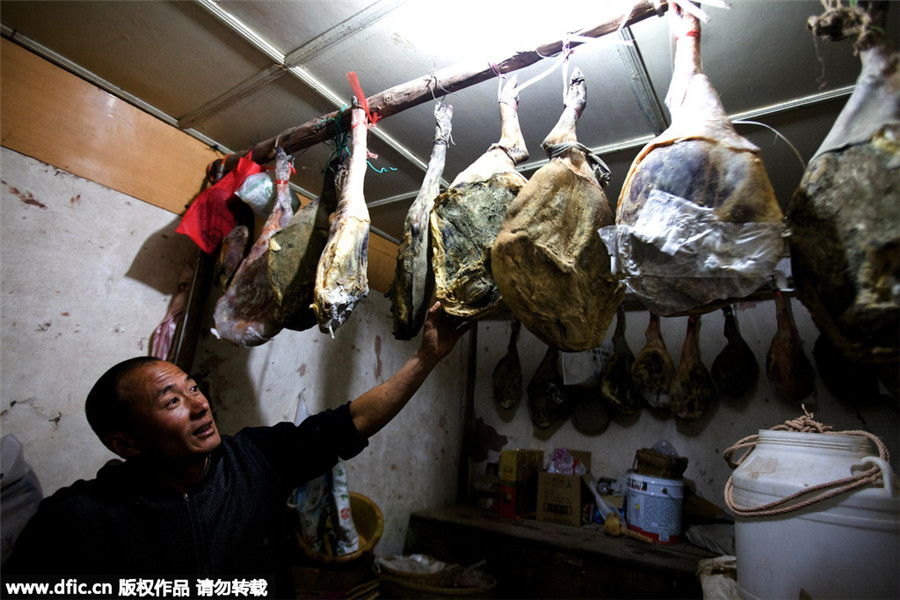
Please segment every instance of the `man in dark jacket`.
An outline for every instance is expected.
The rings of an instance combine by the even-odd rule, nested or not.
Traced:
[[[208,595],[219,585],[217,595],[293,597],[289,560],[291,539],[285,508],[291,489],[328,471],[340,458],[349,459],[365,449],[369,437],[381,429],[403,408],[439,361],[451,351],[464,329],[455,328],[437,303],[424,323],[422,343],[412,358],[393,376],[349,403],[311,416],[298,426],[289,423],[244,429],[233,436],[220,436],[206,398],[193,379],[174,364],[148,357],[134,358],[114,366],[100,378],[85,401],[89,423],[106,446],[126,461],[101,468],[95,480],[77,482],[46,499],[19,539],[4,569],[4,582],[10,581],[9,575],[53,575],[54,582],[68,576],[81,576],[84,582],[113,582],[112,596],[137,596],[140,588],[157,586],[157,597],[178,595],[176,587],[192,595]]]

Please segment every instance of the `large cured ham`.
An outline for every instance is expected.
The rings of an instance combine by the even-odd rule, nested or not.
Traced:
[[[636,389],[642,393],[650,406],[654,408],[668,408],[670,404],[669,390],[675,373],[674,363],[668,351],[661,333],[659,316],[651,312],[645,334],[646,345],[636,355],[631,368],[631,373]]]
[[[605,165],[586,148],[577,142],[576,125],[586,103],[586,86],[582,72],[576,68],[572,74],[565,100],[565,107],[556,125],[541,144],[551,161],[536,171],[509,206],[491,251],[491,269],[504,302],[531,332],[545,343],[564,351],[583,351],[600,346],[624,294],[624,285],[611,275],[607,249],[597,232],[598,228],[614,224],[614,217],[603,189],[610,177]]]
[[[404,234],[399,246],[394,279],[386,295],[390,299],[393,319],[392,333],[396,339],[408,340],[416,336],[423,324],[434,294],[434,275],[431,264],[430,217],[435,198],[439,195],[442,174],[444,169],[452,125],[452,105],[437,103],[434,110],[436,121],[432,150],[422,185],[406,216],[404,224]]]
[[[326,168],[322,190],[318,198],[312,200],[295,213],[286,227],[276,233],[270,241],[270,250],[268,254],[268,274],[278,301],[276,316],[285,328],[299,331],[308,329],[318,324],[312,306],[318,262],[328,240],[330,227],[329,216],[335,211],[337,204],[336,181],[340,175],[341,161],[337,158]]]
[[[454,179],[449,189],[435,199],[430,222],[432,236],[433,256],[432,260],[435,278],[436,296],[448,314],[470,319],[477,319],[485,316],[501,306],[501,295],[491,271],[491,249],[509,204],[526,182],[526,178],[515,170],[515,165],[527,159],[528,154],[519,124],[517,108],[517,79],[514,74],[507,80],[500,93],[501,136],[499,142],[494,144],[482,155]]]
[[[713,361],[710,372],[714,383],[719,392],[732,398],[741,398],[751,389],[758,379],[759,371],[759,366],[752,350],[740,334],[736,316],[732,307],[728,306],[723,309],[725,320],[723,333],[727,340],[726,345]]]
[[[332,217],[328,240],[318,263],[314,291],[313,309],[320,331],[332,334],[351,314],[357,303],[368,294],[367,261],[370,218],[364,195],[364,178],[367,165],[367,123],[366,112],[355,99],[351,111],[351,150],[346,177],[341,188],[337,207]]]
[[[900,55],[877,27],[881,14],[866,15],[858,6],[847,7],[836,4],[820,17],[809,19],[815,34],[841,40],[854,34],[862,66],[853,93],[811,161],[790,202],[787,213],[791,229],[791,264],[798,297],[807,308],[816,325],[850,361],[880,365],[896,374],[900,368],[900,180]]]
[[[812,394],[815,388],[813,367],[803,350],[803,341],[800,337],[793,315],[790,297],[780,292],[776,292],[775,299],[777,329],[767,352],[766,365],[767,378],[774,384],[777,391],[782,397],[792,401],[800,401]]]
[[[275,175],[276,179],[276,200],[272,211],[267,218],[257,239],[235,273],[229,287],[217,302],[214,313],[215,331],[219,337],[240,346],[249,347],[263,344],[280,332],[282,328],[276,316],[278,302],[268,277],[267,269],[269,242],[274,234],[287,225],[293,215],[289,182],[292,167],[290,157],[279,147],[276,151]]]
[[[718,396],[709,372],[703,363],[700,351],[699,338],[700,315],[693,315],[688,318],[687,330],[678,367],[672,382],[670,393],[671,404],[670,408],[675,417],[688,421],[695,420],[701,416],[713,406]]]
[[[676,44],[673,75],[666,100],[672,119],[671,126],[643,148],[632,164],[618,200],[615,235],[617,271],[623,273],[632,289],[649,309],[663,316],[704,311],[701,307],[717,299],[746,296],[768,282],[784,250],[782,214],[761,158],[759,148],[737,134],[707,76],[702,72],[700,50],[700,26],[695,16],[673,9],[669,11]]]

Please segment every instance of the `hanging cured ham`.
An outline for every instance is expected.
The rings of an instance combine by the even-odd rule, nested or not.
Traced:
[[[617,321],[613,336],[613,353],[606,362],[601,373],[600,384],[601,396],[615,412],[625,415],[630,415],[634,413],[640,408],[641,394],[636,388],[632,378],[631,371],[634,361],[634,356],[627,344],[625,337],[626,318],[624,308],[619,306],[617,310]]]
[[[430,217],[435,198],[440,194],[441,177],[444,169],[452,125],[452,105],[437,103],[434,110],[436,124],[431,155],[422,185],[405,218],[403,238],[399,246],[394,279],[386,295],[390,299],[393,319],[392,333],[396,339],[408,340],[416,336],[422,326],[431,303],[434,290],[434,275],[431,264]]]
[[[699,342],[700,315],[693,315],[688,318],[687,331],[683,345],[680,361],[673,379],[670,393],[671,403],[670,408],[675,417],[685,420],[695,420],[700,417],[713,406],[717,398],[717,392],[709,372],[702,361]]]
[[[508,343],[507,352],[496,365],[492,373],[493,398],[498,407],[505,410],[510,410],[516,408],[520,401],[523,378],[520,360],[517,349],[517,342],[521,324],[517,319],[513,319]]]
[[[569,404],[562,376],[559,371],[558,365],[559,351],[555,348],[549,345],[544,356],[528,384],[526,389],[528,398],[528,404],[533,425],[541,429],[547,429],[569,416]]]
[[[515,170],[515,165],[527,159],[528,154],[519,124],[517,108],[517,79],[514,74],[507,80],[500,93],[501,136],[499,141],[456,177],[448,190],[438,196],[435,200],[430,222],[433,248],[433,265],[437,297],[448,314],[470,319],[477,319],[485,316],[501,306],[501,296],[491,271],[491,249],[509,204],[526,182],[526,178]]]
[[[229,287],[217,302],[214,313],[215,331],[219,337],[240,346],[249,347],[263,344],[280,332],[282,328],[276,316],[278,302],[268,277],[267,269],[269,242],[274,234],[287,225],[293,215],[289,185],[292,165],[291,159],[281,148],[277,148],[275,165],[276,187],[276,200],[272,211],[267,218],[257,239],[235,273]]]
[[[576,141],[576,124],[586,104],[586,87],[583,73],[577,67],[572,74],[565,100],[565,107],[556,125],[541,144],[551,161],[536,171],[509,206],[491,251],[491,269],[504,302],[532,333],[545,343],[564,351],[583,351],[599,346],[624,295],[624,286],[611,275],[607,249],[597,232],[600,227],[613,225],[614,217],[603,189],[609,179],[609,173],[604,164],[585,147]]]
[[[672,119],[671,126],[644,147],[632,163],[618,201],[614,240],[610,240],[616,251],[616,269],[650,310],[664,316],[705,310],[700,308],[716,299],[745,296],[767,283],[784,249],[782,216],[758,148],[736,133],[708,77],[702,72],[700,50],[700,26],[695,16],[673,9],[669,11],[676,44],[673,75],[666,99]]]
[[[367,126],[366,113],[355,98],[351,112],[351,146],[346,177],[340,190],[338,204],[331,221],[328,240],[317,265],[312,308],[316,317],[320,331],[331,334],[348,319],[357,303],[368,294],[367,261],[370,218],[364,195],[364,178],[367,165]]]
[[[714,360],[710,371],[714,383],[719,392],[732,398],[742,398],[756,382],[759,374],[759,367],[753,352],[740,333],[735,313],[732,307],[726,306],[723,310],[725,320],[724,327],[724,335],[727,340],[726,345]]]
[[[227,288],[234,274],[246,255],[250,238],[249,228],[245,225],[241,224],[235,226],[229,234],[223,239],[219,249],[214,270],[216,284],[223,290]]]
[[[900,56],[880,29],[881,13],[867,14],[858,6],[841,6],[837,2],[823,15],[809,19],[815,35],[837,39],[856,36],[855,47],[863,64],[853,93],[810,162],[787,210],[792,233],[790,241],[792,270],[799,300],[807,307],[819,330],[828,336],[841,353],[854,362],[883,365],[897,373],[900,356],[900,190]]]
[[[278,301],[276,316],[285,328],[299,331],[311,328],[318,323],[312,307],[317,266],[328,239],[330,226],[328,217],[336,210],[337,201],[336,180],[339,176],[341,161],[337,158],[326,168],[322,190],[318,198],[314,199],[298,210],[286,226],[272,237],[268,257],[268,274]]]
[[[803,349],[803,343],[794,320],[790,297],[776,291],[775,300],[777,328],[769,347],[766,360],[766,376],[775,386],[777,392],[786,399],[793,401],[800,401],[812,394],[814,390],[814,370]]]
[[[674,363],[668,351],[660,329],[660,317],[651,312],[645,334],[646,344],[637,354],[631,368],[631,373],[636,389],[641,392],[649,405],[654,408],[667,408],[670,404],[669,390],[675,371]]]

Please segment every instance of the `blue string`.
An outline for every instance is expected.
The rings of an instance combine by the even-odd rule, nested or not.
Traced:
[[[386,172],[387,171],[396,171],[399,169],[392,167],[387,167],[377,168],[371,164],[371,162],[367,160],[367,165],[377,173],[382,174]]]

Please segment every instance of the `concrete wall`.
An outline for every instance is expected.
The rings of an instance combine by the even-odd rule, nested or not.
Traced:
[[[24,444],[25,457],[37,473],[46,494],[79,478],[89,478],[113,456],[93,435],[84,416],[83,401],[96,379],[112,364],[129,357],[148,354],[150,335],[165,315],[183,266],[196,261],[196,248],[186,237],[173,233],[179,219],[173,214],[3,147],[0,191],[2,223],[2,279],[2,314],[0,318],[0,422],[3,434],[12,433]]]

